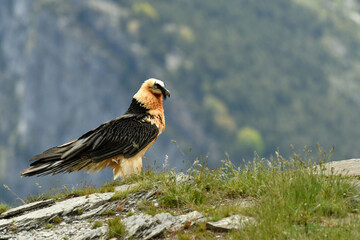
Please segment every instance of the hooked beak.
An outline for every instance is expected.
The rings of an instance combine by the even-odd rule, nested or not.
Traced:
[[[165,88],[161,88],[162,93],[164,100],[168,97],[170,97],[170,91]]]

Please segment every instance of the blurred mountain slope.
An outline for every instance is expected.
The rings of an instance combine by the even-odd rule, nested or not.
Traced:
[[[360,82],[359,77],[359,10],[357,1],[339,1],[275,0],[270,3],[246,0],[231,0],[224,2],[212,0],[153,1],[69,0],[62,1],[44,0],[5,0],[0,2],[0,178],[6,183],[13,183],[13,188],[25,194],[34,190],[36,180],[52,183],[57,180],[62,183],[67,180],[71,182],[88,181],[96,183],[110,177],[109,172],[91,176],[76,174],[37,179],[18,179],[20,170],[28,165],[27,158],[50,147],[78,137],[86,131],[123,113],[143,80],[154,77],[164,80],[173,95],[165,104],[168,127],[155,146],[147,155],[150,166],[155,160],[161,165],[168,154],[170,167],[187,167],[181,161],[187,158],[191,161],[196,156],[209,154],[211,166],[215,166],[227,151],[234,162],[251,158],[254,150],[266,158],[278,148],[285,156],[291,143],[299,150],[306,145],[313,146],[318,142],[327,149],[335,145],[335,160],[356,157],[359,153],[360,131],[358,127]],[[194,150],[187,154],[189,146]],[[170,142],[176,140],[177,146]]]

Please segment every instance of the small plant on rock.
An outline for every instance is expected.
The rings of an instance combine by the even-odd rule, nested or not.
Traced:
[[[92,229],[95,229],[103,226],[103,222],[101,221],[95,221],[93,225],[92,224]]]
[[[126,232],[126,229],[124,224],[122,223],[120,218],[118,217],[111,219],[108,220],[108,230],[109,234],[108,236],[109,238],[113,238],[115,237],[119,239],[122,239],[124,236]]]

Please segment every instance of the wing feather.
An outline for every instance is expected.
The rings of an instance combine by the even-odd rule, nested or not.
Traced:
[[[159,133],[159,129],[154,125],[144,120],[151,115],[144,114],[140,115],[131,114],[127,114],[103,124],[96,128],[86,133],[78,139],[72,141],[57,147],[50,148],[42,153],[32,157],[30,167],[22,172],[22,176],[56,174],[62,172],[70,172],[85,169],[89,165],[95,162],[99,162],[118,155],[123,154],[126,159],[135,155],[155,140]]]
[[[145,115],[141,116],[137,115],[125,115],[121,117],[103,124],[80,137],[78,141],[82,141],[82,147],[76,146],[77,149],[71,150],[72,158],[78,158],[84,156],[90,158],[94,162],[98,162],[120,154],[122,154],[127,158],[133,156],[144,148],[156,138],[159,132],[158,128],[154,125],[148,122],[144,121]]]

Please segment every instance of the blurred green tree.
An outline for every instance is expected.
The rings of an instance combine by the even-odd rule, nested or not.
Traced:
[[[262,137],[259,131],[251,127],[247,126],[240,129],[237,134],[237,143],[236,143],[239,149],[238,150],[243,154],[241,155],[251,156],[254,152],[255,151],[260,155],[264,154],[265,145]]]

